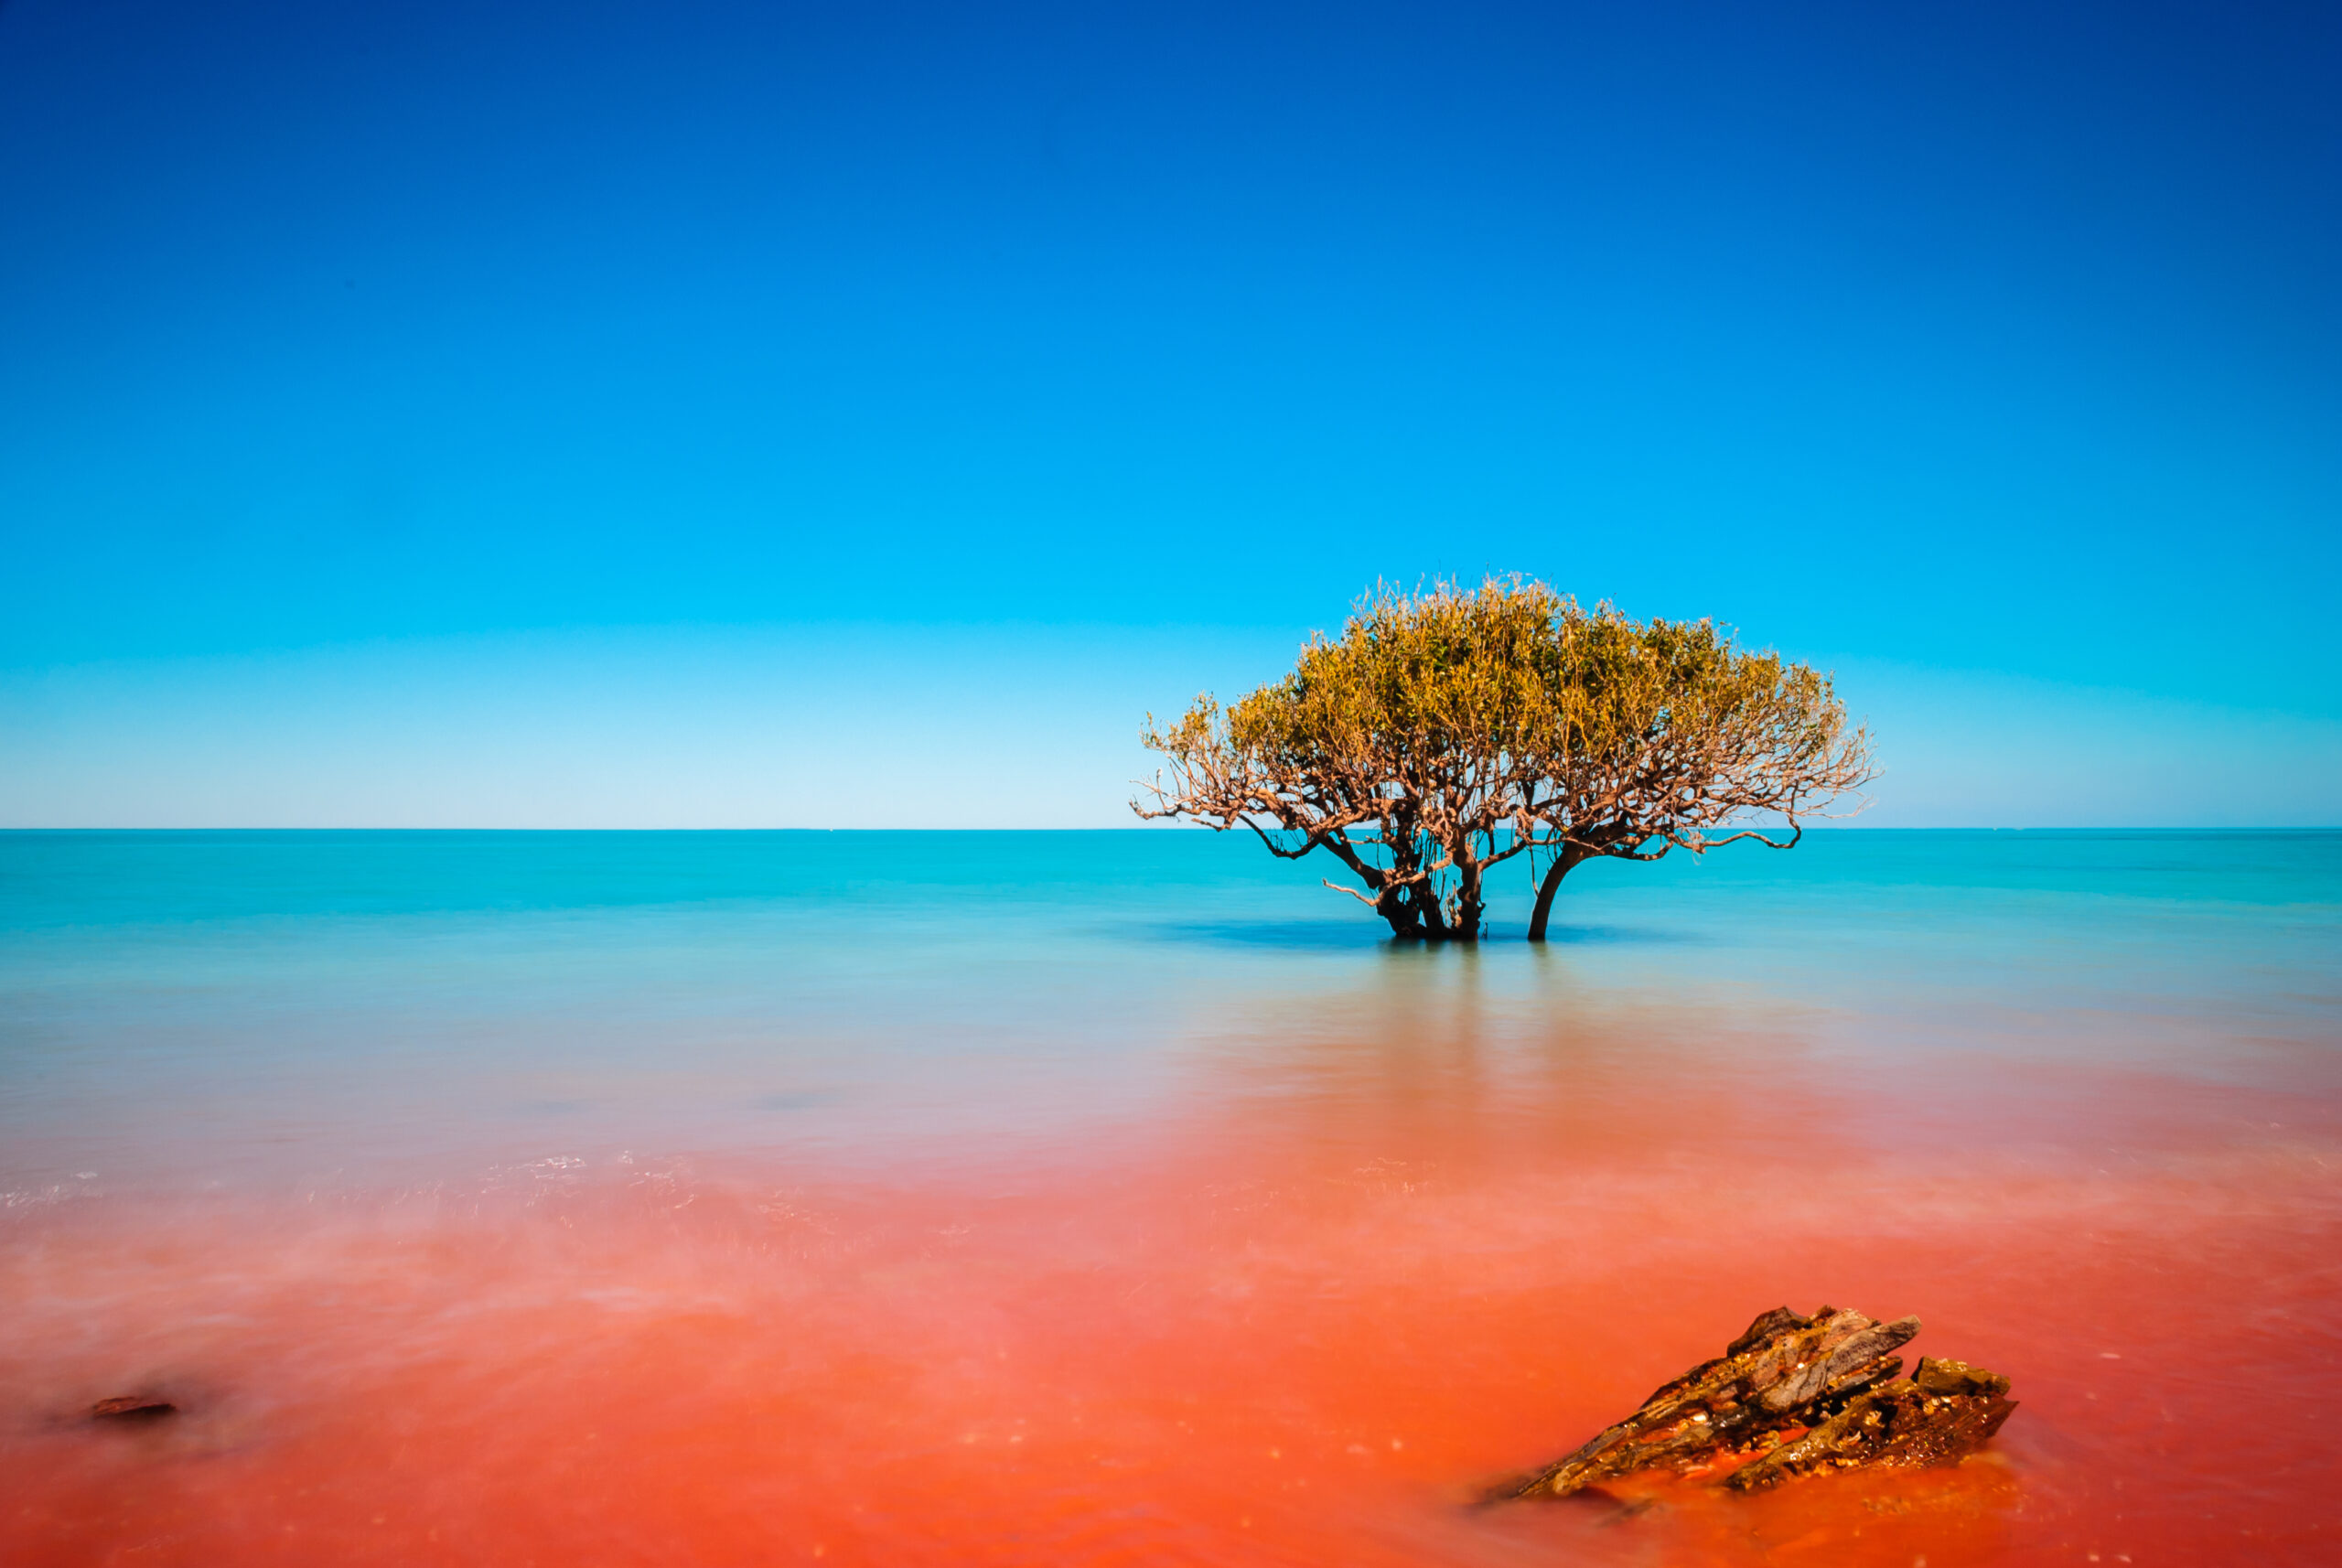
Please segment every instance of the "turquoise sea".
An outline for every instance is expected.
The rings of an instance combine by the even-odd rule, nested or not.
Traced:
[[[1335,866],[1273,862],[1249,838],[1190,832],[16,832],[0,840],[0,1181],[35,1187],[96,1164],[110,1181],[285,1180],[334,1169],[648,1141],[720,1149],[813,1144],[894,1158],[885,1131],[1045,1138],[1158,1105],[1191,1056],[1337,999],[1445,1009],[1450,1026],[1561,1020],[1657,1006],[1776,1019],[1799,1044],[1875,1069],[1939,1070],[1972,1053],[2154,1065],[2222,1082],[2281,1079],[2342,1036],[2342,832],[1838,832],[1780,853],[1747,845],[1649,865],[1593,863],[1572,876],[1544,950],[1521,943],[1528,878],[1517,861],[1497,889],[1494,939],[1472,951],[1395,948],[1368,911],[1316,882]]]
[[[1368,911],[1244,838],[1194,832],[16,832],[0,834],[0,1541],[19,1562],[258,1560],[290,1517],[318,1561],[504,1561],[524,1537],[571,1561],[768,1562],[819,1543],[833,1561],[1771,1561],[1792,1523],[1849,1560],[2026,1562],[2171,1547],[2306,1562],[2337,1550],[2336,1463],[2312,1413],[2342,1390],[2342,832],[1847,832],[1575,874],[1544,948],[1523,943],[1526,872],[1499,881],[1492,940],[1471,950],[1393,947]],[[1874,1315],[1916,1311],[2015,1377],[2025,1403],[1990,1478],[1868,1514],[1794,1499],[1744,1517],[1685,1504],[1613,1530],[1568,1512],[1488,1520],[1453,1506],[1477,1477],[1559,1453],[1773,1305],[1852,1295]],[[108,1447],[59,1415],[141,1380],[191,1391],[176,1436]],[[581,1386],[646,1423],[615,1470],[570,1402]],[[2105,1419],[2124,1356],[2204,1368]],[[2190,1441],[2172,1412],[2215,1424],[2218,1454],[2142,1503]],[[599,1500],[572,1518],[546,1498],[590,1481]],[[736,1409],[746,1380],[790,1419]]]

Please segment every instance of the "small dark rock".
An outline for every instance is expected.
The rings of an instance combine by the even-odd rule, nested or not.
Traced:
[[[91,1408],[90,1414],[92,1419],[106,1422],[146,1422],[176,1414],[177,1407],[169,1402],[147,1396],[130,1395],[113,1397],[100,1401]]]

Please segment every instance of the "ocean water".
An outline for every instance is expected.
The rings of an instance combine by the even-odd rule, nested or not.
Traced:
[[[1526,875],[1499,884],[1494,940],[1469,950],[1392,947],[1367,911],[1246,840],[1199,833],[7,833],[0,839],[0,1552],[6,1563],[2314,1563],[2342,1553],[2342,1460],[2325,1426],[2342,1380],[2342,832],[1842,832],[1574,875],[1545,948],[1522,944]],[[1777,1304],[1923,1317],[1916,1348],[2008,1372],[2022,1406],[1988,1455],[1947,1471],[1821,1478],[1742,1500],[1686,1477],[1617,1500],[1479,1509],[1488,1481],[1563,1454]],[[125,1431],[85,1419],[93,1401],[125,1392],[170,1398],[179,1414]]]

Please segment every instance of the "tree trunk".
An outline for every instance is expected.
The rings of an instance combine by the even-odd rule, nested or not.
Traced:
[[[1456,940],[1471,941],[1478,940],[1484,902],[1481,897],[1482,879],[1481,869],[1477,862],[1458,857],[1459,878],[1453,933]]]
[[[1461,934],[1450,925],[1432,883],[1426,879],[1404,884],[1388,883],[1378,896],[1375,910],[1390,923],[1394,940],[1440,941]]]
[[[1375,909],[1391,926],[1394,940],[1420,940],[1423,935],[1418,909],[1412,896],[1413,886],[1386,883],[1378,895]]]
[[[1591,856],[1592,852],[1574,844],[1564,846],[1561,854],[1549,869],[1539,887],[1526,939],[1533,943],[1546,940],[1551,908],[1563,879],[1580,862]]]
[[[1453,934],[1434,883],[1427,877],[1412,885],[1410,890],[1419,923],[1418,936],[1428,940],[1445,940]]]

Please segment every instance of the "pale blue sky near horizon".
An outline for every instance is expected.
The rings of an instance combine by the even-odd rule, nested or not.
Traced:
[[[2342,822],[2342,14],[2322,5],[1263,6],[536,5],[7,0],[0,34],[0,825],[1105,825],[1126,818],[1139,714],[1268,679],[1371,581],[1519,570],[1640,615],[1709,616],[1834,670],[1887,767],[1866,821],[1895,826]]]

